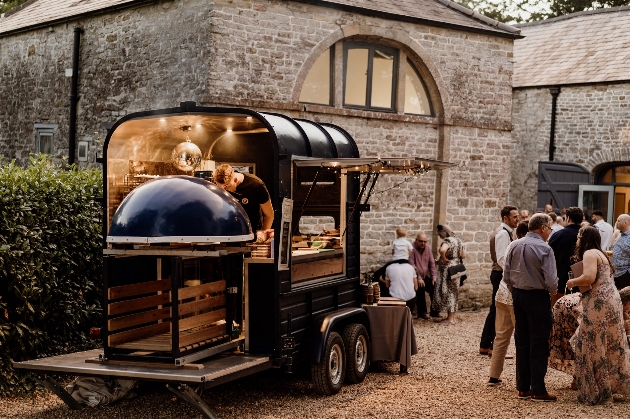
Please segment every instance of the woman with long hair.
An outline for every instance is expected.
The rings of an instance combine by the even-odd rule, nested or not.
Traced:
[[[439,256],[437,260],[437,276],[434,291],[434,296],[431,309],[432,312],[439,313],[445,308],[448,314],[447,318],[442,320],[451,324],[455,324],[455,314],[458,304],[459,280],[452,280],[448,274],[448,268],[462,263],[462,259],[466,257],[466,254],[462,240],[457,238],[449,227],[445,225],[438,225],[437,230],[438,236],[443,240],[439,249]]]
[[[611,402],[613,394],[630,394],[630,349],[626,336],[621,298],[612,277],[612,266],[607,256],[600,247],[601,239],[599,231],[592,226],[584,226],[579,232],[574,257],[575,262],[583,261],[583,274],[567,282],[568,289],[578,286],[593,287],[582,294],[582,313],[577,331],[570,341],[575,354],[575,372],[579,401],[586,404],[595,404]]]

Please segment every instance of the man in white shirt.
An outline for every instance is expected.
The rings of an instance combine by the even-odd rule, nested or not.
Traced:
[[[605,221],[604,220],[604,216],[602,210],[595,210],[592,214],[592,219],[594,223],[594,227],[598,229],[600,233],[601,239],[601,247],[604,252],[610,249],[611,243],[614,230],[612,226]]]
[[[386,268],[386,283],[389,289],[389,293],[393,297],[406,301],[406,304],[412,312],[415,306],[416,298],[416,292],[418,288],[418,285],[416,272],[413,266],[407,263],[393,263]]]
[[[490,277],[490,281],[492,285],[492,302],[485,322],[480,341],[480,346],[479,353],[483,355],[491,355],[496,332],[495,327],[496,315],[495,296],[503,276],[503,268],[505,264],[506,251],[510,243],[513,239],[513,229],[517,227],[519,221],[518,208],[513,206],[506,206],[502,208],[500,213],[502,222],[490,235],[490,254],[492,262],[492,269]]]

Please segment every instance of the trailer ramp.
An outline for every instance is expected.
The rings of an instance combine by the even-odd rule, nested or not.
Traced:
[[[212,419],[217,419],[210,408],[200,396],[204,390],[272,367],[272,363],[269,357],[243,354],[239,353],[221,354],[199,362],[192,369],[190,363],[179,368],[170,364],[159,365],[151,364],[134,365],[130,363],[122,365],[98,361],[102,353],[101,349],[80,352],[14,363],[14,368],[26,370],[45,376],[36,380],[63,400],[72,410],[83,408],[57,383],[47,374],[63,374],[85,376],[111,377],[141,381],[155,381],[165,383],[168,389],[189,403],[207,418]]]

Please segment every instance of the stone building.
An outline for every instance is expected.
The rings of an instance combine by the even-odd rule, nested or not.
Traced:
[[[108,124],[130,112],[171,107],[189,99],[205,106],[239,106],[341,125],[355,138],[362,156],[419,156],[456,162],[457,166],[441,174],[431,173],[410,180],[396,175],[379,181],[372,199],[372,211],[364,214],[362,270],[369,273],[392,257],[389,248],[397,226],[406,226],[411,238],[419,231],[431,232],[438,223],[448,223],[466,241],[470,282],[463,288],[461,305],[469,307],[476,301],[490,302],[488,236],[499,220],[499,209],[507,203],[510,161],[513,43],[520,31],[478,15],[447,0],[305,0],[295,1],[259,0],[32,0],[0,19],[0,155],[24,164],[31,152],[44,151],[59,159],[69,155],[69,123],[74,39],[78,36],[78,101],[76,105],[76,138],[82,165],[93,165]],[[314,220],[324,226],[328,220]]]
[[[619,214],[630,211],[630,65],[630,33],[626,28],[630,27],[630,6],[576,13],[535,23],[519,25],[525,38],[515,41],[515,57],[513,103],[513,143],[510,185],[510,202],[523,208],[540,209],[553,198],[555,209],[581,204],[586,210],[603,209],[611,223]]]

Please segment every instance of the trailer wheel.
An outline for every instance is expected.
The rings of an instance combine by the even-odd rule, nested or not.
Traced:
[[[361,383],[367,374],[369,363],[369,338],[366,328],[361,324],[354,323],[347,326],[343,333],[343,339],[346,350],[347,367],[346,372],[346,382],[354,384]]]
[[[312,366],[312,377],[315,390],[318,394],[327,395],[332,395],[337,393],[341,388],[345,378],[346,370],[346,360],[345,356],[344,343],[340,335],[336,332],[331,331],[327,337],[324,355],[322,361],[318,364]]]

